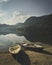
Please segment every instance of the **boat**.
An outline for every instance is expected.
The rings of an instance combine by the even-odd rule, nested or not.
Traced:
[[[28,45],[29,44],[25,43],[20,44],[25,47],[28,46]]]
[[[19,45],[16,45],[9,47],[9,52],[12,54],[18,54],[21,50],[21,46]]]
[[[43,46],[35,44],[34,47],[38,49],[43,49]]]
[[[43,46],[41,45],[36,44],[32,44],[22,43],[22,47],[23,46],[27,48],[32,48],[39,49],[43,49]]]

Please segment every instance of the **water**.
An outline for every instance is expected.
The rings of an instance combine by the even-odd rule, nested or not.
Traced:
[[[2,48],[6,48],[12,45],[25,42],[26,41],[27,41],[25,37],[23,36],[19,36],[15,34],[7,34],[5,35],[0,35],[0,50]]]
[[[22,32],[20,31],[16,32],[18,31],[15,31],[11,32],[6,32],[0,33],[1,34],[0,37],[0,52],[2,49],[2,52],[4,48],[5,50],[11,46],[19,43],[24,43],[22,42],[28,43],[29,41],[32,42],[40,42],[44,44],[52,44],[52,43],[49,43],[52,42],[52,41],[49,40],[51,39],[46,37],[47,36],[41,36],[41,35],[34,32],[28,32],[30,31]]]

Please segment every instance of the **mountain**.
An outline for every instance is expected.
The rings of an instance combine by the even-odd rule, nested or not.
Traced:
[[[33,16],[29,18],[23,23],[26,24],[32,24],[37,22],[37,17]]]
[[[46,27],[47,26],[48,27],[49,25],[49,28],[52,23],[52,13],[51,15],[47,15],[39,17],[31,17],[27,19],[24,23],[24,25],[28,25],[28,27],[31,27],[31,26],[34,27],[38,28],[38,29],[42,27]],[[33,28],[31,28],[31,29],[32,29]]]
[[[20,30],[24,33],[24,35],[27,39],[31,41],[35,41],[36,40],[37,41],[46,41],[46,43],[49,42],[47,43],[52,43],[52,14],[48,15],[38,17],[34,17],[34,16],[29,18],[24,22],[22,27],[17,30],[21,29]],[[31,39],[34,39],[32,40],[30,40],[30,39],[31,36]],[[22,30],[23,30],[24,31],[22,31]],[[35,39],[35,38],[36,38],[37,39]]]
[[[52,28],[51,30],[52,26],[52,13],[51,15],[47,15],[39,17],[31,17],[26,20],[23,24],[23,25],[27,27],[25,28],[27,32],[28,29],[28,31],[32,31],[32,30],[40,32],[41,30],[41,32],[45,31],[43,32],[47,31],[51,32]]]

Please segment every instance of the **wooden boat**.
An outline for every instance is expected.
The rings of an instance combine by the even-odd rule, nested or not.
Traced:
[[[28,46],[28,45],[29,44],[25,43],[20,44],[25,47]]]
[[[20,45],[17,45],[13,46],[9,48],[9,52],[13,54],[18,54],[20,52],[21,48],[21,46]]]
[[[43,46],[35,44],[34,47],[38,49],[43,49]]]
[[[27,48],[32,48],[39,49],[43,49],[43,46],[35,44],[32,44],[22,43],[22,47],[23,46]]]

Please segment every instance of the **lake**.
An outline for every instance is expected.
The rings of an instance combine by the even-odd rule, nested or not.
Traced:
[[[15,34],[7,34],[5,35],[0,35],[0,50],[2,48],[6,48],[10,46],[18,43],[22,43],[27,41],[25,37],[23,36],[19,36]]]

